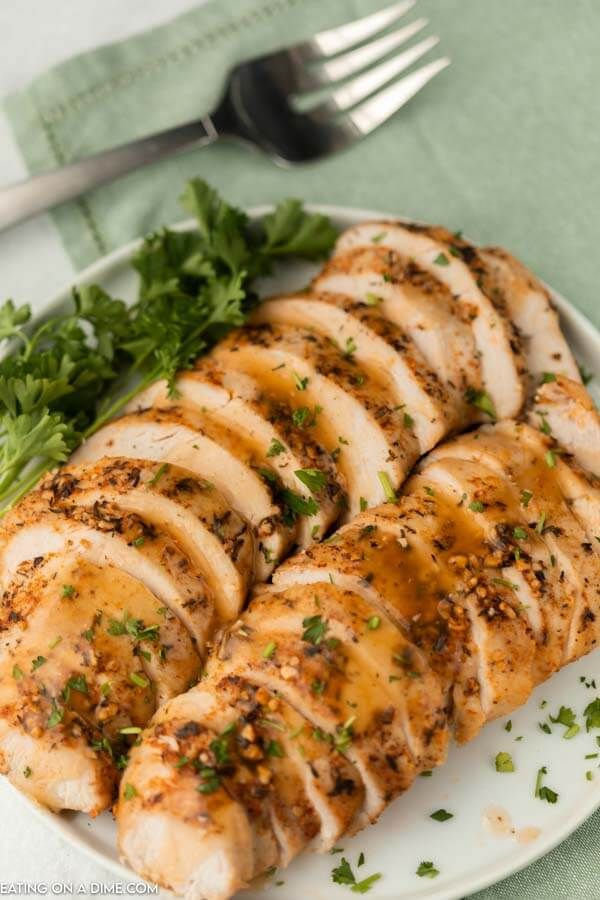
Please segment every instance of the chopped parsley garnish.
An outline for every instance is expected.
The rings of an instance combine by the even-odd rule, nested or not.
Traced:
[[[23,774],[24,778],[28,779],[30,777],[32,773],[32,769],[28,766],[23,769]]]
[[[309,382],[309,376],[301,377],[297,372],[291,372],[294,379],[297,390],[302,391],[306,390]]]
[[[265,749],[265,755],[269,758],[273,757],[282,758],[286,755],[285,754],[281,745],[277,740],[270,740]]]
[[[453,818],[453,814],[449,812],[442,808],[441,808],[430,814],[430,818],[436,821],[440,822],[444,822],[452,818]]]
[[[415,873],[420,877],[426,877],[432,879],[438,876],[440,873],[438,869],[434,867],[433,861],[422,861],[419,865]]]
[[[514,763],[511,754],[507,752],[499,752],[495,758],[495,768],[497,772],[504,773],[513,773],[515,769]]]
[[[353,732],[353,726],[357,716],[352,716],[341,726],[337,726],[333,741],[335,749],[342,753],[346,751],[350,746],[352,742]]]
[[[22,669],[16,664],[12,667],[12,676],[14,680],[20,680],[24,677],[24,673]]]
[[[75,590],[74,585],[66,584],[62,586],[62,598],[71,598],[75,595]]]
[[[512,720],[509,719],[505,724],[504,726],[504,730],[509,733],[512,731]]]
[[[382,877],[380,873],[375,873],[358,882],[347,859],[342,857],[340,865],[332,869],[331,876],[334,883],[349,886],[352,892],[360,894],[364,894],[368,892],[375,883]],[[362,866],[364,863],[364,854],[361,853],[358,860],[357,866]]]
[[[528,536],[526,530],[522,527],[518,526],[513,529],[513,535],[516,540],[526,540]]]
[[[547,767],[543,766],[538,771],[535,785],[534,796],[551,804],[556,804],[559,795],[553,790],[542,784],[543,778],[547,773]]]
[[[574,711],[570,708],[563,706],[561,706],[557,715],[555,716],[550,715],[550,721],[555,724],[560,724],[565,726],[565,731],[563,734],[563,739],[572,739],[580,730],[580,726],[576,722],[576,717]]]
[[[348,359],[352,357],[358,348],[356,343],[353,337],[348,337],[346,341],[345,346],[343,352],[343,356]]]
[[[502,586],[515,591],[518,589],[518,585],[514,583],[507,579],[500,577],[494,577],[491,579],[493,584],[500,586]]]
[[[436,265],[444,267],[448,266],[450,262],[448,258],[444,253],[440,252],[433,261]]]
[[[376,306],[382,302],[383,298],[371,292],[366,293],[366,299],[367,305],[372,306]],[[385,281],[385,275],[384,278]]]
[[[546,517],[546,513],[542,512],[538,521],[535,527],[536,534],[543,535],[545,526]]]
[[[302,624],[304,629],[302,639],[307,642],[316,645],[320,644],[323,640],[328,627],[327,622],[322,619],[320,615],[304,618]]]
[[[414,419],[409,413],[405,412],[403,415],[403,423],[406,428],[411,429],[413,428],[414,424]]]
[[[556,465],[556,455],[554,450],[550,449],[546,453],[544,458],[545,458],[546,465],[550,468],[554,468]]]
[[[389,474],[384,471],[378,471],[378,478],[383,489],[386,500],[386,502],[393,503],[397,502],[398,498],[392,485]]]
[[[266,454],[268,458],[274,457],[280,454],[285,451],[285,447],[283,443],[278,440],[273,438]]]
[[[130,783],[127,783],[124,788],[123,792],[123,796],[126,801],[130,800],[137,796],[138,796],[138,792],[134,785]]]
[[[526,508],[533,497],[533,493],[528,490],[522,490],[520,496],[520,504]]]
[[[469,503],[469,509],[474,512],[479,512],[477,513],[483,512],[485,508],[484,503],[478,500],[475,500]]]
[[[327,484],[327,479],[326,475],[316,468],[296,469],[294,474],[313,494],[318,493],[324,489]]]
[[[468,404],[477,408],[489,416],[494,421],[496,420],[497,416],[493,401],[487,392],[483,390],[478,390],[470,386],[465,392],[465,399]]]
[[[153,486],[156,485],[169,469],[169,464],[163,463],[158,469],[152,478],[148,482],[148,484]]]
[[[323,694],[326,689],[326,683],[321,680],[315,679],[311,684],[311,691],[316,694],[319,695]]]
[[[265,647],[262,653],[262,657],[266,659],[272,658],[275,652],[278,644],[274,641],[270,641]]]
[[[76,691],[83,694],[88,694],[88,687],[85,675],[74,675],[68,679],[61,693],[61,696],[65,704],[69,703],[71,692]]]
[[[210,743],[210,751],[214,754],[216,765],[220,767],[228,765],[230,761],[230,736],[235,728],[235,723],[231,723],[221,734],[218,738],[213,739]]]
[[[316,404],[312,411],[308,406],[297,407],[292,413],[292,422],[296,427],[301,428],[312,427],[316,425],[317,417],[322,411],[322,407]]]
[[[150,683],[148,679],[143,675],[137,672],[130,672],[129,677],[130,681],[136,686],[140,688],[145,689],[149,687]]]
[[[597,698],[587,705],[584,711],[584,715],[586,718],[586,729],[588,732],[592,729],[600,728],[600,698]],[[600,738],[599,743],[600,745]]]
[[[34,659],[32,660],[31,667],[32,672],[36,670],[46,663],[47,661],[46,657],[42,656],[43,655],[39,655]]]
[[[309,517],[317,514],[319,510],[319,506],[313,497],[305,498],[288,488],[282,488],[280,492],[280,498],[284,508],[284,522],[287,524],[293,524],[296,520],[298,516],[305,516]]]
[[[549,372],[544,372],[541,379],[541,384],[551,383],[556,381],[556,374]]]
[[[544,435],[549,436],[552,434],[552,430],[548,421],[544,413],[538,413],[540,418],[540,422],[539,429]]]
[[[59,724],[63,721],[64,715],[64,709],[58,705],[53,698],[51,708],[51,713],[48,720],[47,724],[49,728],[52,728]]]
[[[212,794],[218,790],[221,784],[221,780],[215,768],[209,767],[204,767],[199,770],[199,774],[203,781],[198,785],[197,790],[200,793],[206,795]]]
[[[377,615],[373,615],[367,622],[367,626],[369,630],[373,630],[378,629],[381,623],[381,618]]]
[[[107,631],[109,635],[116,636],[129,635],[134,641],[139,642],[146,641],[157,642],[159,639],[160,625],[144,626],[142,620],[133,618],[126,610],[123,616],[122,620],[110,619]]]

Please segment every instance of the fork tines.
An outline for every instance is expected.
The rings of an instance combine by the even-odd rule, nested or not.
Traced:
[[[285,56],[286,68],[295,83],[288,88],[298,93],[330,90],[326,98],[308,112],[310,119],[321,125],[336,116],[340,125],[365,135],[384,122],[450,63],[449,57],[441,57],[409,73],[402,79],[397,78],[440,42],[438,36],[429,36],[399,53],[408,42],[429,24],[423,17],[400,27],[400,20],[414,7],[416,0],[402,0],[365,17],[319,33],[307,41],[279,52],[278,56]]]

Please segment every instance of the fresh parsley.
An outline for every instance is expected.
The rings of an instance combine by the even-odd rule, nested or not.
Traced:
[[[174,393],[176,373],[190,366],[231,328],[243,324],[250,309],[258,302],[252,280],[271,271],[274,262],[289,256],[314,259],[328,255],[337,236],[327,217],[306,212],[298,200],[286,199],[260,221],[252,224],[244,212],[229,205],[205,182],[197,178],[188,183],[181,199],[184,209],[196,218],[196,229],[188,231],[161,230],[146,237],[131,262],[139,277],[138,300],[131,308],[93,283],[73,290],[70,307],[35,326],[29,305],[17,306],[9,300],[0,306],[0,349],[8,351],[0,361],[0,509],[3,513],[36,484],[43,472],[64,462],[80,443],[121,410],[136,393],[156,380],[165,378]]]

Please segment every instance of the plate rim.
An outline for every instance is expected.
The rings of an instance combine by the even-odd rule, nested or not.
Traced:
[[[547,854],[566,839],[600,807],[600,797],[590,793],[590,802],[574,810],[567,819],[538,841],[528,845],[529,851],[515,864],[501,859],[484,872],[462,879],[461,887],[452,887],[448,890],[434,887],[425,895],[430,900],[458,900],[497,883],[526,868]],[[19,802],[23,802],[39,820],[43,822],[69,844],[82,852],[97,863],[124,880],[141,882],[140,877],[119,860],[108,857],[104,852],[90,845],[69,826],[70,819],[45,808],[10,784]],[[73,287],[107,278],[113,270],[126,262],[143,243],[144,237],[132,240],[95,261],[79,272],[75,272],[67,285],[46,302],[39,305],[33,319],[48,315],[69,297]],[[329,204],[305,203],[304,207],[310,212],[322,214],[349,223],[372,220],[405,222],[418,220],[362,207],[348,207]],[[550,294],[561,316],[583,332],[600,353],[600,331],[590,319],[560,293],[540,279]],[[253,219],[273,210],[273,204],[263,204],[246,208],[247,215]],[[171,230],[186,231],[195,227],[195,219],[189,218],[168,226]],[[477,245],[478,241],[467,238]]]

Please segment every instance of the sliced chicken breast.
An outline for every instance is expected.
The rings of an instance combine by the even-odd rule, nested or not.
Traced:
[[[362,223],[342,233],[336,246],[336,254],[342,254],[359,247],[372,246],[374,239],[377,246],[395,251],[407,261],[412,261],[446,285],[471,320],[476,345],[479,352],[484,387],[492,401],[498,419],[518,415],[525,400],[523,379],[524,369],[517,333],[494,297],[490,298],[482,291],[471,268],[478,253],[475,249],[443,228],[395,222]]]
[[[408,262],[395,251],[372,244],[365,247],[361,246],[336,254],[313,281],[313,290],[320,294],[345,295],[364,305],[375,303],[379,313],[407,334],[448,391],[451,401],[450,411],[457,429],[472,420],[476,411],[465,402],[465,394],[470,389],[478,390],[482,388],[480,362],[470,321],[447,287],[412,262]]]
[[[157,606],[165,606],[178,616],[202,652],[215,627],[214,600],[201,573],[170,538],[134,514],[121,514],[118,509],[104,509],[97,507],[91,511],[76,507],[64,511],[52,509],[40,492],[33,492],[4,518],[0,545],[0,559],[1,585],[5,590],[26,564],[40,562],[50,554],[74,554],[98,566],[110,565],[121,570],[146,586],[157,599]]]
[[[74,463],[95,461],[105,456],[129,456],[170,464],[184,468],[214,485],[232,507],[253,526],[256,542],[255,565],[255,577],[261,579],[268,577],[276,561],[282,557],[292,538],[289,526],[282,521],[282,511],[272,487],[250,466],[242,462],[217,441],[206,435],[203,420],[190,411],[150,409],[139,413],[125,416],[108,424],[89,439],[77,450],[72,459]]]
[[[523,351],[534,390],[545,373],[559,374],[577,382],[581,380],[576,362],[560,327],[559,318],[548,291],[543,285],[520,261],[503,249],[496,247],[478,248],[479,273],[485,293],[492,298],[497,297],[518,330],[523,343]]]
[[[323,536],[338,517],[344,497],[344,486],[335,466],[334,456],[326,451],[307,430],[294,424],[292,407],[281,400],[264,395],[259,383],[243,373],[225,370],[215,364],[210,356],[199,361],[196,369],[178,375],[176,401],[171,398],[165,382],[157,382],[137,397],[132,406],[139,410],[149,407],[173,407],[175,403],[201,411],[204,419],[214,420],[221,428],[244,434],[244,442],[230,443],[232,452],[242,455],[241,451],[246,448],[245,461],[249,458],[253,467],[276,474],[285,488],[294,492],[310,503],[311,493],[296,475],[297,471],[316,468],[327,476],[327,494],[321,496],[318,509],[310,517],[301,516],[297,523],[296,540],[300,546],[306,546]],[[248,457],[248,446],[253,449]],[[302,386],[298,381],[296,390]]]
[[[597,645],[600,631],[600,618],[595,614],[600,596],[600,572],[598,559],[589,546],[586,534],[566,503],[554,473],[553,457],[541,435],[525,424],[505,422],[492,429],[485,427],[472,435],[466,435],[433,451],[430,458],[439,459],[448,457],[478,461],[502,477],[509,479],[519,491],[522,505],[527,511],[530,527],[542,536],[561,578],[575,591],[576,603],[571,621],[563,662],[567,662],[584,654]]]
[[[307,293],[264,300],[252,316],[252,322],[292,326],[313,329],[326,336],[340,347],[354,347],[353,356],[364,371],[374,373],[376,379],[386,387],[395,405],[401,408],[407,421],[413,427],[418,439],[421,453],[428,452],[453,426],[450,397],[435,373],[431,370],[411,339],[401,328],[382,316],[376,307],[380,301],[374,295],[370,306],[342,295]]]
[[[232,333],[214,352],[216,360],[226,369],[234,368],[254,377],[268,393],[292,402],[295,422],[313,430],[320,443],[339,452],[337,463],[346,480],[349,503],[348,516],[360,510],[361,498],[371,506],[384,499],[388,482],[393,488],[401,483],[418,455],[418,443],[413,431],[406,426],[402,412],[394,409],[388,393],[365,374],[352,359],[353,348],[349,347],[345,357],[334,345],[312,332],[281,326],[262,325]],[[302,382],[303,391],[295,390],[298,379]]]
[[[491,583],[501,584],[513,591],[519,608],[524,611],[537,645],[533,666],[533,678],[536,683],[541,682],[560,668],[563,663],[563,652],[576,602],[575,593],[562,583],[557,567],[553,566],[545,542],[529,524],[529,517],[521,504],[518,490],[481,463],[461,459],[445,458],[435,462],[424,462],[421,478],[411,480],[410,489],[423,485],[469,511],[474,531],[480,529],[481,540],[488,548],[487,565],[497,571]],[[463,562],[468,562],[468,556],[463,554]]]
[[[141,516],[148,523],[171,536],[203,574],[215,599],[217,615],[226,622],[238,615],[244,604],[253,573],[253,539],[249,527],[232,509],[212,484],[179,467],[142,460],[109,457],[94,463],[69,466],[46,478],[40,487],[53,509],[67,509],[73,505],[106,511],[111,508]]]
[[[186,690],[199,674],[201,661],[188,634],[177,617],[158,607],[157,600],[141,583],[110,566],[97,567],[77,557],[57,555],[38,565],[29,579],[17,579],[4,594],[2,606],[0,680],[0,755],[4,772],[15,785],[41,803],[57,810],[68,808],[95,815],[110,804],[118,776],[117,762],[127,750],[128,734],[145,726],[157,704]]]
[[[537,390],[529,415],[529,421],[536,427],[551,435],[590,475],[600,477],[600,416],[589,394],[581,384],[558,375],[556,379],[543,384]]]

